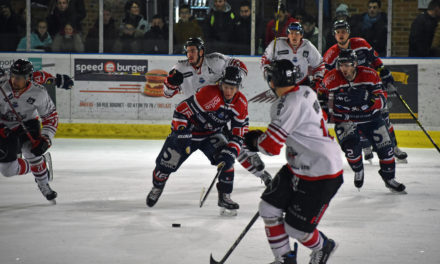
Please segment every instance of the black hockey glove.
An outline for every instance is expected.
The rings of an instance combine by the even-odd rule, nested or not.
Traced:
[[[72,88],[74,84],[73,80],[67,75],[56,74],[56,85],[58,88],[62,88],[67,90]]]
[[[6,139],[10,135],[12,131],[6,126],[4,124],[0,124],[0,137]]]
[[[224,168],[227,169],[231,168],[233,165],[235,161],[236,157],[232,151],[227,147],[225,147],[219,154],[216,158],[217,164],[217,165],[221,165],[219,164],[224,163]]]
[[[51,142],[49,138],[43,135],[42,136],[41,135],[37,141],[36,139],[36,144],[32,147],[31,152],[32,153],[36,156],[40,156],[44,154],[51,145]]]
[[[184,80],[183,74],[179,71],[175,69],[174,69],[169,72],[169,75],[164,82],[167,87],[174,90],[175,89],[177,89],[183,82],[183,78]]]
[[[192,134],[190,129],[182,127],[179,127],[181,128],[177,130],[173,130],[170,136],[170,137],[174,138],[173,139],[172,143],[176,148],[184,150],[188,155],[190,153],[190,149],[187,148],[191,145]]]
[[[379,73],[383,84],[385,87],[388,87],[389,84],[394,84],[394,79],[391,73],[388,69],[383,66],[382,65],[379,69]]]
[[[258,139],[264,132],[260,130],[250,130],[249,132],[244,135],[244,142],[246,146],[250,151],[254,152],[258,152]]]

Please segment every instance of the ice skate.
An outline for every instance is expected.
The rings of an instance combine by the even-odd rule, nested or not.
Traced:
[[[354,179],[354,183],[355,187],[357,187],[360,191],[360,189],[363,185],[364,181],[364,170],[362,169],[361,171],[357,172],[355,172]]]
[[[402,151],[399,147],[395,146],[397,147],[394,147],[394,155],[396,159],[397,162],[400,163],[408,163],[407,159],[407,155],[408,156],[406,152]]]
[[[163,191],[163,187],[162,189],[154,187],[153,187],[149,193],[146,199],[146,203],[148,207],[153,207],[157,202]]]
[[[222,193],[219,192],[218,205],[220,208],[220,215],[227,216],[236,216],[237,214],[237,209],[239,209],[239,205],[230,198],[230,194]]]
[[[295,241],[294,248],[294,250],[287,253],[281,256],[282,257],[278,259],[278,258],[273,262],[269,263],[272,264],[297,264],[297,249],[298,245]]]
[[[264,183],[267,188],[270,184],[272,180],[272,176],[266,171],[264,171],[260,176],[260,178]]]
[[[369,147],[363,148],[364,158],[364,160],[370,162],[368,163],[372,164],[372,160],[374,157],[373,151],[371,146]]]
[[[57,196],[57,192],[53,191],[49,185],[49,183],[48,182],[42,183],[44,182],[38,182],[37,180],[37,184],[41,192],[45,198],[53,204],[56,204],[56,200],[55,199]]]
[[[309,263],[310,264],[324,264],[328,262],[329,257],[333,254],[337,247],[337,243],[333,240],[332,239],[328,239],[325,235],[320,232],[324,240],[323,245],[323,246],[320,250],[316,250],[311,253],[311,259]]]
[[[46,163],[47,170],[48,174],[48,181],[53,181],[53,173],[52,160],[50,152],[45,152],[47,153],[43,154],[43,158]]]
[[[406,194],[405,188],[406,190],[406,188],[404,184],[397,182],[394,178],[389,180],[383,180],[385,181],[385,185],[391,192],[395,193]]]

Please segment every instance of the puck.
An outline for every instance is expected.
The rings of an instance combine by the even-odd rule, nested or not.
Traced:
[[[172,226],[173,227],[181,227],[181,224],[177,223],[173,223]]]

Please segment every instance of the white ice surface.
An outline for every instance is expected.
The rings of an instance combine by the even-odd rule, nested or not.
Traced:
[[[188,159],[177,173],[171,175],[164,192],[154,208],[146,208],[145,197],[151,186],[151,175],[155,159],[164,141],[129,140],[56,139],[51,149],[55,178],[51,185],[58,192],[57,205],[50,205],[39,192],[31,174],[12,178],[0,177],[0,264],[30,263],[35,264],[132,263],[209,263],[210,253],[217,260],[221,259],[256,212],[260,194],[264,189],[262,182],[237,165],[233,197],[241,206],[237,217],[221,217],[218,213],[216,189],[212,192],[202,209],[198,205],[202,187],[208,187],[216,171],[200,151]],[[440,263],[440,154],[434,149],[403,149],[409,153],[409,164],[397,164],[397,179],[407,185],[408,195],[391,194],[385,187],[378,173],[378,159],[374,159],[373,165],[366,165],[366,181],[360,193],[353,185],[353,173],[345,163],[345,181],[320,223],[319,228],[339,243],[339,247],[328,263],[338,264],[386,263],[413,264]],[[268,263],[274,260],[265,236],[262,219],[258,220],[229,258],[226,263]],[[273,157],[264,156],[264,160],[268,171],[273,175],[285,162],[283,156]],[[310,250],[300,245],[298,264],[308,263]],[[171,228],[172,223],[180,223],[182,228]]]

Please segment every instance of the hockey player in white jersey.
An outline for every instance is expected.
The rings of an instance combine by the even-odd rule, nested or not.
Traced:
[[[300,72],[295,81],[297,84],[308,85],[315,89],[319,85],[323,78],[325,69],[322,56],[313,44],[308,40],[303,38],[304,30],[301,24],[297,22],[293,22],[288,26],[287,31],[288,37],[281,37],[274,40],[268,45],[262,57],[260,66],[266,80],[269,66],[272,61],[284,59],[291,61],[294,65],[299,67]]]
[[[259,212],[264,221],[267,239],[275,257],[275,263],[282,264],[296,264],[296,250],[292,251],[290,246],[289,237],[293,238],[312,251],[310,263],[315,264],[325,264],[338,245],[316,228],[331,200],[343,182],[343,165],[340,147],[329,134],[316,93],[308,86],[296,85],[298,69],[288,60],[283,59],[272,62],[268,74],[268,83],[278,98],[273,104],[270,111],[271,121],[265,133],[258,130],[249,131],[245,136],[245,142],[251,151],[258,151],[268,155],[280,155],[281,148],[286,144],[286,154],[287,164],[282,167],[262,195],[259,207]]]
[[[50,188],[49,183],[50,175],[46,161],[50,156],[46,152],[51,145],[51,140],[54,136],[56,132],[58,123],[58,116],[56,109],[45,88],[42,86],[32,82],[33,67],[31,62],[21,59],[17,59],[11,66],[9,79],[1,84],[0,103],[0,172],[3,176],[8,177],[25,174],[32,172],[40,190],[46,199],[54,203],[57,193]],[[21,148],[24,158],[17,158],[17,155]]]
[[[207,85],[212,85],[217,83],[223,75],[224,71],[227,66],[234,66],[239,68],[243,79],[247,74],[247,69],[245,64],[238,59],[227,56],[220,53],[215,53],[205,54],[205,47],[202,38],[189,38],[184,46],[187,59],[178,61],[173,67],[165,81],[164,96],[169,98],[179,93],[184,94],[186,98],[194,95],[199,89]],[[265,166],[258,154],[249,152],[244,146],[237,159],[243,167],[253,174],[261,179],[267,185],[270,183],[271,175],[264,170]]]

